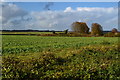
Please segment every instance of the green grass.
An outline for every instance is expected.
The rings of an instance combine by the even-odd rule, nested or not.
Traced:
[[[0,32],[3,34],[51,34],[53,32]]]
[[[118,43],[118,38],[116,37],[66,37],[53,37],[33,36],[10,36],[7,35],[3,36],[3,50],[2,63],[3,63],[2,67],[2,71],[3,75],[2,78],[21,80],[28,80],[32,79],[37,80],[120,80],[120,47]]]
[[[34,36],[16,36],[6,35],[2,37],[3,41],[2,50],[3,54],[9,54],[24,53],[28,53],[39,52],[49,50],[49,51],[53,51],[57,49],[57,50],[60,49],[70,48],[77,49],[81,47],[81,46],[94,45],[104,44],[108,43],[108,45],[113,44],[118,44],[118,39],[117,37],[113,39],[113,38],[97,37],[50,37]]]

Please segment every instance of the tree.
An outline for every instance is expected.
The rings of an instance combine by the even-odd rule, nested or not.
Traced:
[[[115,28],[113,28],[111,32],[113,33],[117,33],[119,31]]]
[[[52,31],[53,34],[56,34],[55,31]]]
[[[64,31],[66,35],[68,33],[68,29],[67,29],[65,30]]]
[[[75,32],[84,33],[88,33],[89,31],[89,29],[86,23],[84,22],[73,22],[71,26],[72,30]]]
[[[103,35],[103,30],[101,25],[97,23],[93,23],[91,29],[91,34],[94,35],[99,35],[97,36]]]

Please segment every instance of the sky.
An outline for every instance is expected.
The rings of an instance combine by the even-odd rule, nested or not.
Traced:
[[[82,22],[86,22],[90,29],[92,23],[100,23],[104,30],[110,30],[113,28],[118,28],[118,3],[116,2],[3,2],[1,7],[2,11],[0,18],[0,19],[2,22],[2,29],[11,30],[23,30],[27,29],[42,30],[63,30],[67,29],[71,30],[71,25],[72,23],[77,21]]]
[[[5,2],[69,2],[67,1],[72,2],[119,2],[119,0],[0,0],[0,1]]]

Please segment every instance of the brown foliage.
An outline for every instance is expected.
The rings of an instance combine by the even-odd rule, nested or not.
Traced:
[[[104,33],[104,37],[120,37],[120,32],[112,33],[114,32],[109,32],[105,34]]]
[[[72,29],[74,32],[87,33],[89,32],[89,29],[86,23],[84,22],[74,22],[74,24],[73,22],[71,26],[72,28]]]
[[[92,27],[91,34],[94,35],[98,35],[99,36],[103,34],[103,30],[101,25],[97,23],[93,23],[91,29]]]
[[[36,36],[56,36],[58,34],[39,34]]]
[[[118,32],[119,31],[115,28],[113,28],[111,32],[114,33]]]

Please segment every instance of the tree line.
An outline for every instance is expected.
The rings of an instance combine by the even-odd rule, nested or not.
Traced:
[[[83,34],[89,34],[89,33],[94,36],[102,36],[103,34],[103,29],[101,25],[97,23],[92,23],[91,28],[91,32],[89,32],[90,29],[89,28],[85,22],[73,22],[71,26],[71,27],[74,33],[75,32]],[[113,28],[111,32],[114,33],[118,33],[118,30],[115,28]]]

